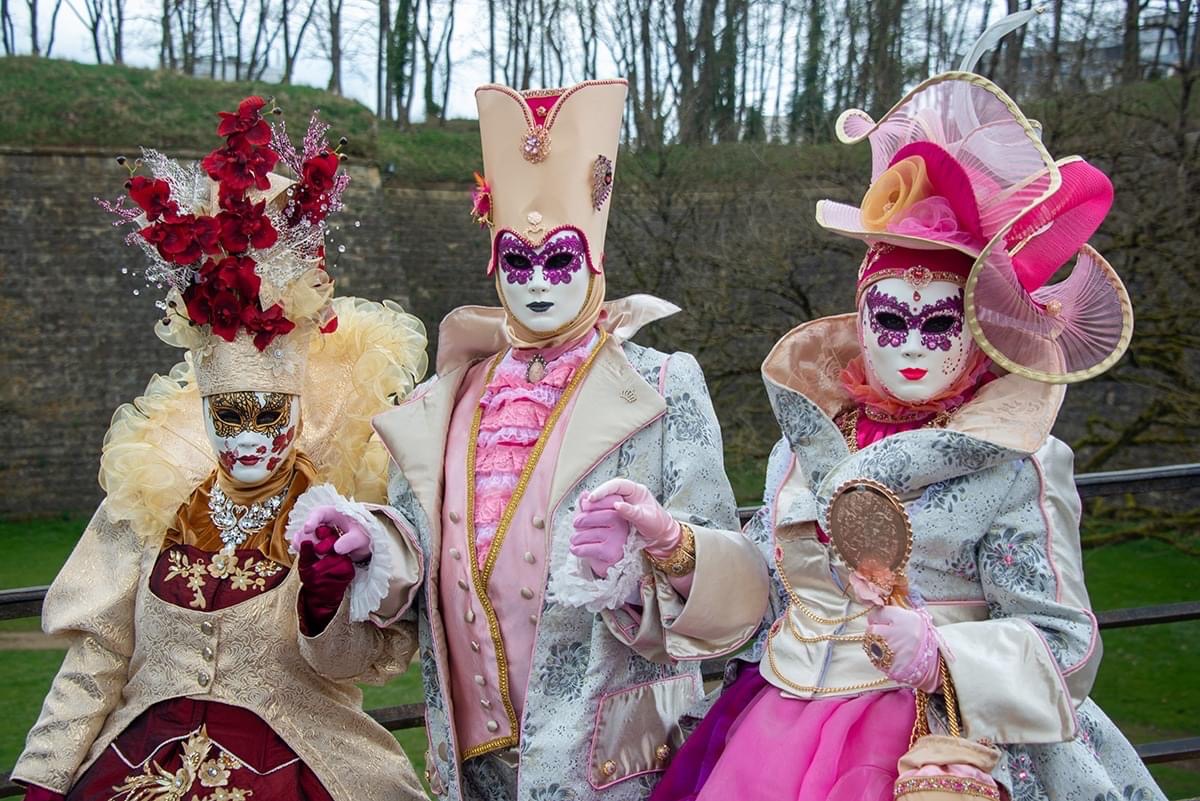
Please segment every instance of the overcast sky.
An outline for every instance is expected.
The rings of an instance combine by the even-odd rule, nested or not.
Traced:
[[[484,4],[478,0],[458,0],[453,48],[455,59],[449,104],[450,117],[476,117],[473,89],[488,80],[486,27],[471,25],[486,13]],[[376,99],[375,81],[377,4],[368,0],[345,0],[343,15],[343,92],[374,110]],[[159,17],[162,3],[157,0],[126,0],[125,62],[131,66],[157,67],[160,40]],[[96,63],[89,30],[73,9],[86,17],[83,0],[64,0],[58,18],[52,57]],[[309,55],[297,64],[294,82],[325,88],[328,82],[331,65],[323,55],[319,40],[324,34],[314,23],[306,34],[303,50]],[[11,4],[19,53],[30,53],[28,6],[24,2]],[[39,36],[43,53],[45,52],[54,0],[39,0]]]

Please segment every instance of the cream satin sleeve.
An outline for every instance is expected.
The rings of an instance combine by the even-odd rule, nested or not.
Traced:
[[[315,637],[299,633],[299,649],[302,657],[318,674],[333,681],[362,683],[381,685],[406,671],[417,649],[416,623],[407,621],[399,621],[383,629],[372,622],[351,622],[350,617],[350,598],[348,593],[329,624]]]
[[[769,586],[766,562],[752,541],[740,532],[733,493],[724,470],[721,432],[699,363],[688,353],[674,353],[664,365],[663,394],[668,407],[663,425],[661,503],[672,516],[692,529],[695,540],[696,565],[686,599],[660,570],[652,570],[641,586],[641,611],[627,607],[601,613],[612,634],[646,658],[659,662],[670,660],[701,660],[729,654],[743,645],[755,632],[767,607]]]
[[[977,573],[991,614],[988,620],[949,624],[939,628],[950,653],[947,663],[956,687],[968,739],[989,738],[998,743],[1051,743],[1072,740],[1077,730],[1074,708],[1086,698],[1100,664],[1101,645],[1084,582],[1078,526],[1081,505],[1073,482],[1073,455],[1066,445],[1052,437],[1035,455],[1018,463],[1018,472],[1002,510],[976,548]]]
[[[134,642],[134,604],[146,549],[127,522],[111,522],[102,503],[48,592],[43,607],[42,623],[45,633],[65,637],[69,642],[67,653],[47,695],[39,717],[27,736],[26,745],[13,771],[12,778],[66,794],[108,714],[120,703]]]

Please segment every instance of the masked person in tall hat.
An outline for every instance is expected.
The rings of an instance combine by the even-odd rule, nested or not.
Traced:
[[[678,310],[669,303],[643,295],[605,303],[604,243],[627,83],[612,79],[529,93],[489,84],[477,90],[485,171],[474,196],[475,215],[491,231],[492,249],[487,269],[503,308],[461,307],[440,326],[438,378],[374,423],[397,466],[389,490],[392,503],[425,551],[426,579],[418,605],[420,651],[426,689],[429,781],[435,793],[454,799],[642,799],[681,743],[680,716],[703,696],[699,660],[733,652],[754,633],[767,602],[766,567],[755,546],[738,531],[734,499],[723,469],[721,436],[700,368],[690,354],[657,352],[629,341],[643,325]]]
[[[334,289],[324,261],[325,216],[339,209],[348,178],[314,117],[301,153],[262,117],[263,99],[247,98],[217,129],[227,142],[198,164],[182,165],[145,150],[127,187],[134,205],[104,203],[151,259],[144,278],[168,290],[157,332],[168,343],[188,349],[186,361],[151,381],[142,397],[117,409],[104,442],[99,480],[107,495],[44,600],[43,629],[68,640],[68,651],[13,774],[32,800],[211,801],[250,799],[392,800],[424,797],[410,764],[391,734],[363,713],[357,681],[380,683],[406,669],[417,646],[413,626],[381,629],[366,618],[372,612],[390,615],[407,600],[388,579],[420,568],[420,553],[372,515],[354,518],[334,508],[344,493],[366,501],[384,501],[386,454],[371,430],[370,418],[407,393],[426,370],[424,327],[394,304],[331,298]],[[288,520],[299,509],[325,526],[308,533],[299,555],[289,551]],[[271,171],[280,160],[296,175],[294,181]]]
[[[1111,367],[1129,344],[1133,324],[1129,297],[1108,262],[1086,244],[1112,205],[1112,186],[1102,173],[1078,157],[1053,160],[1040,140],[1038,129],[997,86],[975,74],[956,71],[924,82],[877,122],[858,109],[843,113],[836,126],[842,142],[870,141],[873,179],[860,207],[822,200],[816,211],[821,226],[868,245],[855,285],[856,312],[809,321],[785,335],[766,358],[761,372],[783,435],[770,456],[763,508],[746,528],[770,559],[774,590],[771,607],[754,647],[735,659],[732,679],[651,797],[653,801],[712,800],[799,801],[984,798],[1026,801],[1162,799],[1162,795],[1127,740],[1088,697],[1102,650],[1082,571],[1072,451],[1050,434],[1068,382],[1085,380]],[[891,500],[888,514],[844,515],[841,497],[852,490]],[[1048,280],[1074,258],[1074,269],[1058,284]],[[894,562],[863,556],[895,547]]]

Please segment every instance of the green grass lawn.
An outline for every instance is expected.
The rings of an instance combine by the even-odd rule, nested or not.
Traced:
[[[1092,696],[1136,743],[1200,734],[1200,685],[1194,674],[1200,651],[1200,621],[1111,631],[1104,635],[1105,657]],[[1200,558],[1184,555],[1167,545],[1156,541],[1134,541],[1086,551],[1085,563],[1094,608],[1101,610],[1188,600],[1200,597]],[[36,718],[43,697],[62,657],[60,651],[0,651],[0,771],[12,765],[22,746],[26,730]],[[8,558],[0,561],[0,589],[48,583],[66,557],[86,520],[77,517],[27,522],[0,522],[0,545]],[[420,680],[416,667],[384,688],[365,687],[365,705],[369,708],[421,701]],[[1200,765],[1195,762],[1152,768],[1170,799],[1200,796]],[[397,737],[421,775],[426,744],[423,730],[400,732]],[[37,628],[35,620],[6,623],[0,630]]]

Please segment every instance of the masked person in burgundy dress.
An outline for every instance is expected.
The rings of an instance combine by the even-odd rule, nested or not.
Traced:
[[[1098,375],[1121,357],[1133,330],[1129,299],[1119,279],[1099,254],[1084,244],[1106,215],[1113,196],[1108,178],[1079,158],[1052,160],[1033,126],[997,87],[973,73],[950,73],[927,80],[876,123],[862,111],[845,112],[837,125],[842,142],[870,141],[873,179],[860,208],[823,200],[816,210],[822,227],[868,244],[855,287],[856,312],[810,321],[785,334],[762,364],[764,382],[783,435],[770,456],[763,508],[746,528],[772,561],[773,603],[755,645],[732,662],[727,686],[651,796],[652,801],[751,799],[758,801],[883,801],[893,799],[1010,798],[1016,801],[1149,801],[1163,797],[1127,740],[1088,696],[1102,650],[1082,572],[1072,451],[1050,433],[1068,383]],[[875,481],[893,494],[911,523],[907,608],[884,604],[901,578],[847,567],[829,540],[831,500],[846,481]],[[947,685],[956,691],[961,737],[922,738],[910,752],[919,692],[928,699],[925,726],[953,733],[943,708]],[[924,744],[934,742],[969,759],[931,760]],[[1059,284],[1048,279],[1074,258],[1073,272]]]
[[[448,315],[440,330],[437,379],[376,420],[376,427],[398,467],[389,490],[392,503],[424,550],[427,570],[417,612],[426,697],[429,779],[435,793],[454,799],[542,800],[643,799],[683,738],[677,720],[703,696],[699,661],[737,650],[755,631],[767,602],[766,566],[756,547],[738,531],[733,495],[723,469],[721,437],[700,368],[690,354],[658,352],[629,341],[643,325],[678,310],[669,303],[640,295],[605,304],[604,244],[627,84],[615,79],[528,93],[490,84],[477,90],[485,170],[475,195],[475,213],[492,235],[488,280],[494,281],[503,308],[462,307]]]
[[[227,143],[198,165],[180,165],[148,150],[127,186],[135,205],[106,204],[151,259],[145,279],[168,288],[159,337],[189,351],[186,361],[151,381],[144,395],[118,409],[105,439],[99,476],[106,497],[46,596],[42,626],[70,646],[13,774],[30,800],[131,801],[244,801],[250,799],[392,800],[424,797],[410,764],[392,736],[362,712],[358,681],[379,683],[404,671],[416,649],[414,627],[381,629],[367,619],[372,612],[391,615],[409,600],[390,583],[392,575],[420,574],[420,554],[374,516],[339,516],[340,493],[383,501],[385,452],[371,437],[370,418],[410,390],[425,368],[423,327],[393,304],[331,298],[333,287],[324,262],[325,214],[338,209],[347,178],[323,138],[326,127],[314,121],[301,154],[261,117],[262,99],[249,98],[220,122]],[[303,506],[301,521],[322,520],[295,555],[285,534],[290,514]],[[298,180],[268,171],[282,159]]]

